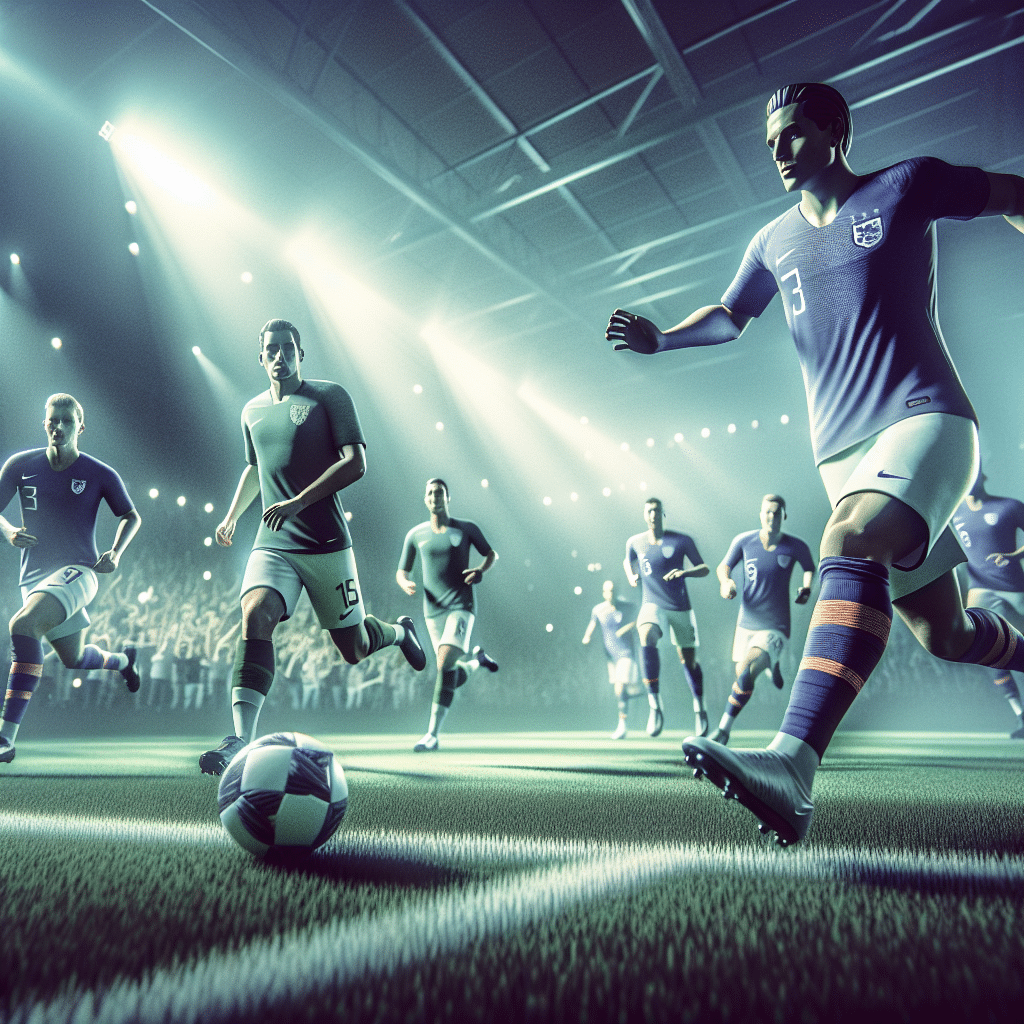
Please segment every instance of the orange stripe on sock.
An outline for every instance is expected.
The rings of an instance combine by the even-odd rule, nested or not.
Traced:
[[[810,629],[823,625],[838,625],[859,629],[873,634],[886,643],[891,627],[891,619],[882,612],[869,606],[855,602],[838,600],[819,600],[812,615]]]
[[[753,693],[753,687],[748,691],[742,690],[734,681],[732,688],[732,692],[739,696],[748,696]]]
[[[37,663],[25,663],[13,662],[11,668],[11,672],[21,674],[34,676],[38,678],[42,676],[42,665]]]
[[[864,679],[851,669],[834,660],[816,657],[803,657],[800,666],[800,670],[808,669],[822,672],[842,679],[854,688],[855,692],[859,693],[865,683]]]
[[[5,699],[18,699],[27,701],[32,697],[33,691],[17,691],[8,689],[6,692]]]
[[[1015,652],[1016,644],[1016,637],[1011,631],[1006,637],[1006,649],[1001,657],[994,663],[994,667],[1003,668],[1011,661]]]

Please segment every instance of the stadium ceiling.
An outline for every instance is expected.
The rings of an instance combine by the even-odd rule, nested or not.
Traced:
[[[79,8],[75,76],[92,92],[116,94],[118,80],[141,80],[153,103],[191,121],[198,144],[238,156],[247,201],[284,223],[310,217],[343,242],[363,279],[416,316],[441,315],[451,324],[469,324],[483,347],[519,350],[551,345],[568,335],[602,346],[603,323],[614,306],[637,309],[665,325],[722,294],[753,231],[790,205],[764,147],[763,112],[767,95],[788,80],[832,82],[848,96],[855,118],[853,166],[866,171],[921,152],[997,170],[1024,172],[1021,150],[1024,8],[1008,3],[961,0],[784,0],[772,3],[712,0],[117,0]]]

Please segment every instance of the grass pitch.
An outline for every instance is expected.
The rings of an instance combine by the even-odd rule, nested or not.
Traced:
[[[1019,794],[1022,746],[992,735],[840,734],[817,778],[815,822],[806,843],[782,852],[758,836],[752,817],[685,769],[677,736],[614,742],[596,734],[447,735],[438,754],[412,755],[410,736],[319,736],[336,750],[348,776],[351,805],[336,839],[302,863],[258,862],[233,844],[216,820],[216,779],[199,775],[195,757],[208,740],[22,742],[12,765],[0,766],[0,1019],[22,1022],[328,1020],[363,1021],[672,1021],[1017,1020],[1024,991],[1024,805]],[[768,734],[738,734],[733,745],[764,745]]]

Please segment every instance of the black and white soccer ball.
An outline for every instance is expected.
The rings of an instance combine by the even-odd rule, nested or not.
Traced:
[[[229,835],[244,849],[259,857],[272,853],[302,854],[310,852],[321,846],[337,831],[347,808],[348,791],[344,773],[331,750],[315,739],[300,733],[274,733],[253,741],[235,755],[221,777],[218,794],[219,816]]]

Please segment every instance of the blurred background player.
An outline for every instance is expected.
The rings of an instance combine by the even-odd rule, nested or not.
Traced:
[[[942,339],[937,317],[935,221],[999,214],[1024,233],[1024,177],[953,166],[933,158],[913,158],[859,177],[846,162],[853,134],[849,105],[835,89],[819,83],[795,83],[773,93],[766,108],[766,142],[786,191],[801,194],[800,202],[759,231],[749,245],[737,274],[718,305],[703,307],[664,334],[647,319],[617,309],[605,333],[615,348],[647,353],[730,342],[780,294],[804,375],[815,458],[834,511],[821,538],[821,588],[783,724],[767,751],[734,751],[701,737],[684,742],[686,761],[749,809],[785,844],[803,838],[811,824],[814,774],[835,730],[880,659],[888,639],[894,608],[926,650],[948,661],[1024,669],[1024,636],[989,609],[963,608],[954,567],[965,559],[947,524],[978,474],[977,418]]]
[[[985,489],[985,473],[981,472],[964,501],[954,514],[953,524],[966,554],[969,586],[966,602],[968,606],[990,609],[1009,621],[1019,630],[1024,630],[1024,569],[1021,565],[1024,545],[1017,547],[1018,531],[1024,531],[1024,503],[1016,499],[991,495]],[[1024,709],[1018,687],[1009,669],[994,668],[988,670],[999,693],[1006,698],[1018,720],[1018,728],[1010,734],[1011,738],[1024,740]]]
[[[261,494],[264,511],[241,583],[242,632],[236,652],[232,692],[233,731],[217,749],[204,752],[199,759],[201,772],[220,776],[235,753],[254,739],[259,715],[274,678],[276,661],[272,636],[278,624],[291,616],[304,588],[320,623],[346,661],[352,665],[381,649],[397,644],[415,670],[424,668],[425,657],[410,619],[403,617],[394,626],[365,613],[351,538],[339,492],[362,477],[366,468],[365,443],[353,401],[346,390],[334,382],[302,379],[299,330],[285,320],[270,320],[259,332],[259,361],[269,377],[270,388],[247,403],[240,417],[247,461],[226,516],[215,532],[218,544],[230,547],[239,516]]]
[[[660,659],[657,643],[667,634],[677,649],[693,699],[697,734],[707,734],[708,722],[703,700],[703,673],[694,656],[698,641],[697,625],[687,590],[686,579],[706,577],[711,571],[701,558],[693,538],[681,532],[663,529],[664,511],[660,498],[650,498],[644,504],[644,518],[649,530],[633,536],[627,541],[624,568],[631,586],[635,587],[642,581],[642,604],[637,621],[642,678],[647,691],[650,708],[647,731],[651,737],[659,736],[663,728],[664,718],[660,690]],[[690,560],[692,568],[685,568],[686,559]]]
[[[628,700],[646,691],[640,685],[640,677],[636,659],[636,607],[629,602],[616,596],[614,583],[609,580],[604,582],[602,589],[603,601],[594,606],[589,623],[582,639],[584,645],[589,644],[595,629],[600,628],[604,649],[607,659],[609,682],[613,687],[617,699],[619,720],[616,729],[612,735],[612,739],[624,739],[627,734]]]
[[[469,673],[482,666],[496,673],[499,665],[478,645],[466,659],[476,613],[475,587],[498,557],[475,522],[453,518],[449,512],[449,494],[447,484],[438,477],[427,481],[424,501],[430,513],[430,519],[411,529],[406,536],[396,578],[399,587],[409,596],[414,596],[417,588],[410,575],[418,552],[421,559],[424,615],[436,656],[437,674],[427,732],[414,746],[416,752],[437,751],[439,730],[453,702],[455,690],[467,681]],[[473,568],[468,567],[471,546],[483,556],[483,563]]]
[[[737,587],[731,576],[733,569],[743,561],[743,588],[732,653],[736,671],[736,678],[721,722],[710,738],[716,742],[726,744],[736,717],[749,701],[753,693],[755,681],[762,671],[771,670],[774,685],[781,690],[783,683],[778,661],[790,635],[791,621],[789,589],[792,572],[798,562],[803,569],[802,583],[795,598],[796,605],[808,602],[815,566],[809,548],[803,540],[782,532],[782,523],[786,516],[785,501],[780,495],[768,494],[762,500],[760,511],[761,530],[741,534],[734,538],[725,557],[716,570],[722,598],[733,600],[737,594]]]
[[[112,573],[142,521],[116,471],[79,450],[77,441],[85,428],[83,406],[69,394],[57,393],[47,399],[43,424],[48,447],[24,451],[10,457],[0,471],[0,513],[18,493],[23,525],[17,528],[0,514],[0,530],[8,543],[21,550],[20,582],[23,604],[10,621],[12,663],[0,724],[0,762],[11,762],[15,755],[15,740],[27,706],[42,674],[43,656],[42,639],[46,639],[66,667],[86,670],[103,669],[120,672],[131,692],[139,690],[140,680],[135,668],[136,648],[127,646],[123,653],[111,653],[83,641],[90,620],[86,610],[98,591],[98,574]],[[94,534],[100,505],[104,501],[119,520],[112,547],[99,555]]]

